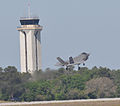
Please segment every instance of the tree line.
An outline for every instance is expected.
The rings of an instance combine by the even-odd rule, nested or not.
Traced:
[[[58,70],[55,70],[47,68],[45,71],[39,70],[40,71],[35,71],[33,75],[32,75],[28,73],[22,73],[18,72],[16,68],[13,66],[9,66],[5,68],[4,69],[0,67],[0,100],[11,101],[11,100],[22,101],[32,101],[57,100],[61,100],[80,99],[87,99],[106,98],[111,98],[120,97],[120,70],[111,70],[105,67],[101,67],[97,68],[98,67],[94,67],[91,69],[86,68],[88,67],[84,67],[77,71],[73,70],[68,71],[63,68],[59,68]]]

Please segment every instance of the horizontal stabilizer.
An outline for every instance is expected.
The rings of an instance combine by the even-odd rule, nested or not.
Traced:
[[[59,57],[57,57],[57,60],[63,65],[65,65],[67,63]]]

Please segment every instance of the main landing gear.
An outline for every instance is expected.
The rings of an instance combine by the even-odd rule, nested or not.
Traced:
[[[68,67],[66,67],[66,70],[68,70]]]
[[[78,64],[78,70],[80,70],[80,66],[79,65],[81,64]]]
[[[80,67],[78,65],[78,70],[80,70]]]
[[[83,63],[83,66],[85,66],[85,63]]]
[[[78,64],[78,70],[80,70],[80,69],[79,65],[81,64]],[[85,66],[85,63],[83,63],[83,66]]]

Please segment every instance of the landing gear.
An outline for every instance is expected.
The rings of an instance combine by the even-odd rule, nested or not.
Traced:
[[[66,67],[66,70],[68,70],[68,67]]]
[[[85,66],[85,63],[83,63],[83,66]]]
[[[81,64],[78,64],[78,70],[80,70],[80,66],[79,65]]]
[[[80,70],[80,67],[78,65],[78,70]]]

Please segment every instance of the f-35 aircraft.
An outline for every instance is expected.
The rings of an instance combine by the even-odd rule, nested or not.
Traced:
[[[70,68],[75,66],[76,64],[78,66],[78,70],[80,70],[79,64],[80,65],[81,64],[85,65],[85,63],[84,63],[88,58],[90,54],[88,53],[82,52],[84,53],[82,53],[79,55],[73,58],[74,57],[69,57],[69,60],[67,61],[65,61],[59,57],[57,57],[58,62],[59,61],[56,65],[57,66],[65,66],[67,71],[68,70],[70,69]]]

